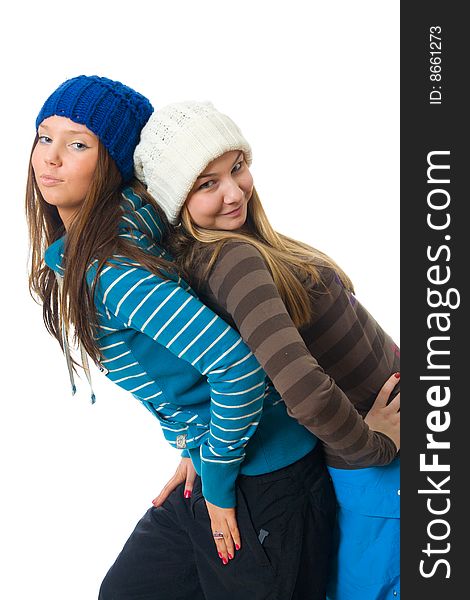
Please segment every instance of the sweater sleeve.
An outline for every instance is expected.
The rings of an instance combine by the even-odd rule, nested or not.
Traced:
[[[144,334],[163,346],[180,359],[188,362],[207,378],[210,388],[210,421],[208,429],[198,442],[201,459],[201,475],[204,496],[215,505],[223,507],[235,506],[235,482],[245,454],[245,446],[256,430],[262,411],[265,389],[265,375],[252,353],[243,342],[238,333],[197,299],[186,283],[181,280],[162,279],[150,273],[139,266],[110,261],[109,265],[101,270],[96,287],[95,302],[102,310],[111,312],[122,324],[124,328],[130,328]]]
[[[286,404],[288,413],[325,443],[349,464],[358,467],[385,465],[394,459],[397,451],[394,443],[387,435],[371,430],[345,394],[325,372],[310,353],[290,317],[269,271],[262,257],[255,247],[248,243],[233,241],[224,246],[209,276],[208,287],[216,302],[231,318]]]

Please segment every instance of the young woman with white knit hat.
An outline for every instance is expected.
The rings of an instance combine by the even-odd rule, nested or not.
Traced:
[[[155,112],[145,127],[134,156],[136,173],[175,227],[171,236],[171,250],[182,271],[204,302],[239,330],[285,402],[289,414],[325,442],[326,457],[338,500],[338,545],[329,585],[328,598],[339,600],[375,600],[399,597],[399,401],[399,348],[357,300],[350,279],[326,254],[274,231],[263,210],[249,169],[252,159],[252,149],[236,124],[208,102],[174,103]]]

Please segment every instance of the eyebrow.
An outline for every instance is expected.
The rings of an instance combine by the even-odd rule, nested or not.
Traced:
[[[217,173],[205,173],[207,174],[203,174],[199,175],[196,179],[198,180],[199,179],[217,175]],[[232,165],[232,167],[239,162],[240,157],[243,156],[243,152],[240,151]]]
[[[94,132],[82,130],[74,130],[70,129],[65,132],[76,135],[96,135],[92,133]],[[45,129],[45,130],[49,130],[50,128],[46,125],[40,124],[39,127]]]

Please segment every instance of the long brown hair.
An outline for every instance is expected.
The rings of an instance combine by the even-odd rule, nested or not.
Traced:
[[[195,242],[210,245],[211,257],[204,266],[199,280],[204,281],[215,263],[222,247],[229,240],[238,240],[252,244],[259,251],[271,273],[280,295],[296,327],[307,324],[311,318],[312,307],[306,284],[307,280],[315,284],[321,283],[319,267],[328,267],[334,270],[348,289],[353,291],[352,281],[333,260],[322,252],[308,245],[276,232],[270,224],[255,188],[248,204],[247,219],[243,229],[238,231],[211,230],[198,227],[192,220],[185,203],[181,213],[181,224],[170,238],[171,249],[180,268],[189,280],[194,272],[194,266],[200,264],[200,255],[201,245]]]
[[[130,240],[118,236],[118,228],[122,213],[122,179],[120,173],[105,147],[100,142],[96,169],[84,201],[68,229],[62,265],[65,269],[61,299],[55,274],[45,263],[44,256],[46,248],[65,234],[65,229],[56,207],[47,203],[39,190],[30,158],[26,192],[26,216],[29,230],[30,248],[30,264],[29,285],[30,293],[43,307],[43,319],[47,329],[59,342],[64,350],[61,324],[66,323],[66,331],[73,328],[73,342],[79,341],[89,356],[97,363],[101,358],[96,339],[97,320],[94,298],[97,276],[91,289],[87,283],[86,272],[92,261],[98,260],[97,273],[102,269],[108,258],[116,254],[125,256],[129,261],[135,261],[154,274],[166,277],[175,270],[174,264],[145,252]],[[143,200],[153,205],[161,218],[164,226],[168,227],[165,215],[139,181],[133,180],[130,185]],[[37,135],[32,148],[31,157],[38,140]]]

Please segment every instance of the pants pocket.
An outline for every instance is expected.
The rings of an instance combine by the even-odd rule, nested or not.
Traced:
[[[257,532],[253,523],[249,507],[245,496],[241,488],[237,486],[237,520],[243,547],[248,548],[251,554],[260,566],[269,568],[274,575],[274,569],[264,549],[259,537],[261,532]]]

